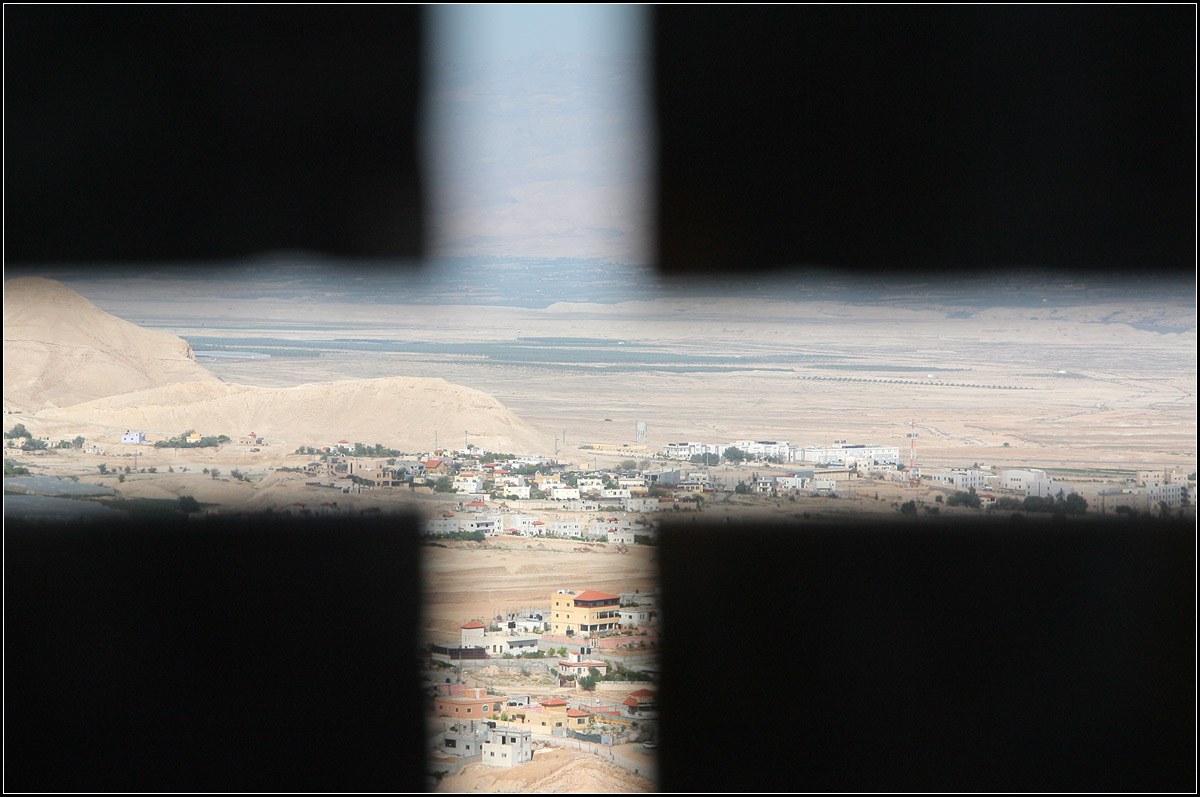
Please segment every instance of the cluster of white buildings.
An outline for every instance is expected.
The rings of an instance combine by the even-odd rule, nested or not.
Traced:
[[[836,465],[852,466],[859,463],[894,464],[900,463],[900,447],[872,444],[852,444],[840,443],[826,446],[793,444],[786,441],[756,440],[742,440],[727,444],[717,444],[698,442],[667,443],[662,450],[666,458],[688,460],[694,456],[707,454],[723,457],[728,449],[736,448],[742,451],[751,459],[774,459],[786,463],[801,463],[819,466]]]
[[[1120,507],[1125,511],[1156,514],[1164,507],[1177,512],[1182,506],[1196,506],[1196,481],[1183,472],[1159,471],[1139,471],[1135,482],[1118,485],[1109,483],[1073,483],[1054,479],[1042,469],[964,469],[942,471],[924,474],[924,480],[964,491],[974,489],[977,493],[992,490],[1018,494],[1025,497],[1054,498],[1078,494],[1087,500],[1090,511],[1104,514],[1113,513]]]
[[[546,520],[535,514],[520,512],[487,511],[486,504],[478,508],[467,503],[462,513],[444,512],[439,516],[426,521],[425,532],[432,535],[446,535],[461,532],[478,532],[489,538],[504,535],[531,537],[548,536],[631,545],[635,543],[637,536],[656,536],[655,529],[629,517],[611,517],[596,519],[572,518]],[[657,511],[659,498],[646,499],[653,502]]]
[[[1197,482],[1181,472],[1159,471],[1144,471],[1138,473],[1136,486],[1115,487],[1099,491],[1095,496],[1098,511],[1105,513],[1116,513],[1119,507],[1124,507],[1126,511],[1156,514],[1165,506],[1168,510],[1177,511],[1185,505],[1195,507],[1197,499]]]

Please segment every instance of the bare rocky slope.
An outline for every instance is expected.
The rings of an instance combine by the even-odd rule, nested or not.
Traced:
[[[433,447],[435,430],[443,441],[459,441],[465,430],[471,443],[495,452],[528,453],[545,450],[549,440],[505,408],[500,402],[487,394],[438,379],[391,377],[305,385],[289,388],[262,388],[231,384],[183,383],[105,398],[38,414],[40,418],[85,424],[117,433],[129,429],[170,436],[192,428],[204,435],[226,434],[234,437],[250,433],[308,445],[327,445],[343,440],[388,446],[410,451],[426,450]]]
[[[344,440],[417,451],[432,448],[436,431],[444,442],[457,442],[465,431],[470,443],[498,452],[529,453],[544,451],[551,445],[549,436],[536,431],[490,395],[436,378],[393,377],[306,384],[288,388],[266,388],[226,383],[195,362],[188,342],[172,335],[148,331],[100,310],[80,295],[52,279],[24,278],[5,282],[4,339],[4,408],[22,410],[33,428],[90,430],[87,435],[118,435],[127,429],[172,436],[190,428],[207,435],[256,435],[311,445],[324,445]]]
[[[5,282],[3,325],[3,400],[5,409],[37,410],[48,407],[60,407],[114,395],[182,382],[219,384],[220,379],[197,363],[187,342],[173,335],[146,330],[101,310],[79,294],[54,280],[38,278],[21,278]]]

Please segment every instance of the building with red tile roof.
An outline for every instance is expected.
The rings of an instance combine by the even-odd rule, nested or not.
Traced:
[[[608,669],[608,663],[604,661],[588,659],[579,654],[570,654],[567,659],[557,661],[559,674],[565,676],[583,677],[589,675],[590,669],[594,667],[604,675]]]
[[[623,710],[626,716],[635,718],[640,717],[649,717],[657,715],[656,694],[650,689],[641,689],[631,693],[623,702]]]
[[[615,630],[619,624],[619,596],[592,590],[577,592],[570,590],[557,590],[551,597],[550,633],[578,637],[592,637],[607,631]]]
[[[486,695],[486,687],[467,688],[460,695],[439,695],[435,697],[435,714],[439,716],[452,717],[458,719],[471,719],[478,720],[487,719],[504,710],[506,701],[502,698]]]

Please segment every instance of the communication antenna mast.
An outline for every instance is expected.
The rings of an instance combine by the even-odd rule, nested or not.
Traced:
[[[909,486],[914,487],[919,486],[919,478],[917,475],[917,462],[916,443],[917,433],[915,427],[915,419],[910,421],[910,432],[909,436],[910,440],[909,475]]]

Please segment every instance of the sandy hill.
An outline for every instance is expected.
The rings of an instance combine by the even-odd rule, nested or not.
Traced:
[[[511,453],[543,452],[552,445],[550,438],[526,424],[490,395],[434,378],[391,377],[305,385],[289,388],[263,388],[221,383],[183,383],[108,397],[38,414],[41,418],[105,427],[112,433],[134,428],[152,434],[176,434],[191,428],[203,434],[238,436],[254,431],[259,435],[307,445],[326,445],[342,440],[387,446],[412,451],[432,448],[435,429],[446,444],[458,444],[464,431],[469,432],[469,442],[492,451]]]
[[[220,379],[196,363],[188,342],[169,334],[146,330],[105,312],[74,291],[51,279],[23,278],[5,281],[3,324],[3,407],[27,410],[70,405],[99,398],[181,382],[220,383]]]

